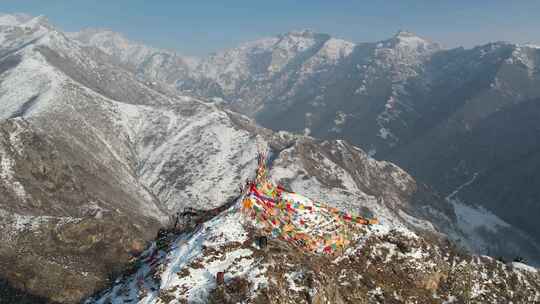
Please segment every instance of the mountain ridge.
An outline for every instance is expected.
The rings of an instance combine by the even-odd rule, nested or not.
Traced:
[[[406,302],[419,299],[425,303],[439,303],[461,301],[502,303],[508,301],[536,301],[539,295],[537,291],[537,270],[519,263],[504,264],[486,257],[468,257],[441,243],[426,240],[404,227],[391,228],[377,221],[357,220],[356,216],[337,212],[338,216],[325,216],[326,211],[335,212],[300,194],[268,186],[268,171],[260,160],[256,177],[233,204],[206,221],[198,221],[194,227],[187,218],[183,229],[166,232],[141,257],[134,270],[117,280],[113,286],[92,298],[85,303],[120,303],[133,300],[154,303],[173,301],[185,301],[191,303],[232,303],[240,301],[251,303],[323,303]],[[341,227],[351,220],[348,233],[355,232],[344,237],[324,237],[324,254],[313,254],[321,244],[310,237],[308,233],[335,233],[335,224],[341,220]],[[502,287],[482,279],[487,271],[495,281],[499,275],[510,277],[516,276],[522,286]],[[394,260],[404,266],[385,267]],[[357,227],[355,223],[373,224],[369,226]],[[406,288],[412,277],[415,283]],[[287,201],[286,209],[278,206]],[[463,283],[463,276],[469,276],[468,281]],[[292,212],[294,220],[287,220]]]
[[[497,152],[490,152],[480,145],[480,137],[491,138],[497,134],[482,126],[488,122],[493,126],[499,125],[503,134],[507,134],[503,121],[494,122],[498,112],[511,112],[516,105],[538,97],[538,49],[533,46],[499,42],[490,43],[468,49],[460,48],[446,49],[435,43],[406,31],[398,31],[393,37],[379,42],[361,43],[338,42],[336,47],[329,47],[335,39],[328,35],[322,35],[318,41],[316,33],[299,31],[252,42],[210,56],[200,62],[214,68],[194,72],[192,76],[182,79],[176,89],[193,94],[223,100],[233,109],[256,119],[259,124],[274,130],[283,130],[330,139],[344,138],[361,147],[377,158],[390,160],[406,168],[419,180],[435,188],[444,197],[469,180],[476,173],[497,174],[495,167],[485,161],[493,158],[492,165],[510,157]],[[511,213],[501,211],[500,205],[513,205],[520,195],[505,199],[501,187],[475,185],[479,190],[460,193],[462,202],[474,208],[495,211],[495,215],[528,235],[538,243],[534,219],[520,212],[524,208],[514,208]],[[488,200],[479,192],[486,187],[496,190],[497,196]],[[528,144],[515,143],[513,154],[527,153]],[[509,255],[500,251],[500,244],[488,249],[477,249]],[[481,157],[481,151],[501,158]],[[508,179],[507,184],[521,189],[520,185]],[[515,142],[510,137],[501,139],[505,142]],[[477,137],[475,145],[470,136]],[[500,235],[501,240],[511,237]],[[484,181],[496,179],[487,177]]]
[[[2,37],[1,53],[0,102],[2,117],[0,123],[0,224],[2,231],[0,246],[0,264],[3,278],[10,287],[51,302],[75,303],[106,286],[124,269],[130,258],[140,253],[171,214],[185,207],[195,207],[208,210],[218,206],[237,195],[237,187],[256,165],[256,151],[260,145],[273,147],[278,154],[274,167],[288,186],[317,188],[320,197],[340,197],[336,201],[343,208],[359,208],[359,203],[391,222],[404,224],[412,220],[405,215],[415,188],[413,180],[397,166],[369,159],[362,151],[342,142],[321,142],[311,138],[261,128],[248,118],[225,109],[223,105],[176,93],[165,86],[140,79],[135,71],[100,50],[80,44],[39,18],[37,22],[0,26]],[[356,171],[350,157],[363,165],[363,175]],[[313,156],[324,161],[325,166],[313,166]],[[395,185],[405,179],[406,190]],[[377,196],[385,199],[385,204],[377,204]],[[14,294],[8,290],[6,296]]]
[[[170,215],[187,207],[210,211],[237,196],[237,188],[256,167],[256,152],[267,146],[275,153],[271,168],[273,178],[291,190],[309,194],[314,200],[330,202],[338,209],[374,214],[389,227],[400,226],[438,239],[450,231],[461,237],[466,237],[457,225],[458,218],[449,202],[391,162],[376,160],[363,150],[346,141],[330,138],[325,140],[261,127],[251,118],[230,110],[230,104],[209,98],[199,98],[197,92],[179,93],[171,83],[144,78],[151,69],[133,67],[97,48],[77,42],[41,18],[28,20],[0,26],[0,108],[0,226],[4,233],[0,237],[0,262],[2,277],[11,287],[54,302],[75,303],[111,284],[128,265],[129,260],[141,254]],[[325,62],[313,61],[331,38],[317,35],[317,39],[303,37],[299,40],[285,38],[281,44],[270,44],[276,54],[260,53],[269,63],[254,70],[265,72],[272,61],[277,68],[270,78],[261,80],[261,84],[282,93],[296,86],[279,82],[293,74],[288,68],[302,68],[324,74]],[[338,43],[340,51],[349,49],[348,43]],[[203,83],[205,90],[213,88],[214,82]],[[187,79],[182,85],[189,81],[199,85],[200,79]],[[349,58],[358,51],[355,47],[345,58]],[[374,50],[375,44],[361,50]]]

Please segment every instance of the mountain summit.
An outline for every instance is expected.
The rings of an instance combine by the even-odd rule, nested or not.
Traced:
[[[392,227],[388,223],[366,220],[337,210],[298,194],[272,186],[264,163],[259,162],[257,174],[231,206],[220,211],[213,217],[204,222],[191,210],[182,214],[182,228],[175,227],[167,232],[163,231],[157,241],[133,263],[133,270],[116,280],[111,288],[85,302],[98,304],[131,302],[156,303],[172,302],[207,303],[376,303],[421,301],[427,303],[465,302],[482,303],[530,302],[538,299],[540,287],[538,270],[520,263],[504,264],[487,257],[470,257],[445,244],[423,238],[406,227]],[[502,276],[517,283],[510,285],[502,283]],[[495,279],[484,280],[488,276]]]
[[[0,14],[0,25],[7,26],[16,26],[25,23],[34,18],[33,16],[25,14]]]
[[[391,40],[397,41],[396,45],[403,47],[407,47],[411,49],[436,51],[442,49],[439,44],[430,41],[419,36],[412,32],[401,30],[395,34]]]

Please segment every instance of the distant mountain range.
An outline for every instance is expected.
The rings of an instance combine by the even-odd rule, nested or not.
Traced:
[[[468,50],[443,50],[437,45],[403,31],[388,41],[370,44],[356,44],[303,30],[253,42],[199,60],[134,43],[111,31],[91,30],[67,34],[49,23],[45,17],[0,14],[0,250],[0,299],[28,304],[40,301],[76,303],[114,282],[131,257],[139,254],[172,214],[186,207],[208,210],[237,198],[238,188],[254,171],[257,150],[268,149],[272,152],[271,176],[293,191],[301,191],[341,209],[376,215],[387,229],[406,229],[425,236],[427,241],[447,235],[473,249],[512,257],[520,254],[533,262],[540,261],[535,211],[538,206],[535,167],[538,77],[537,49],[499,43]],[[389,161],[375,160],[373,156],[398,162],[413,173],[414,177]]]
[[[491,43],[469,49],[443,49],[440,45],[403,30],[388,40],[371,43],[354,43],[305,30],[253,41],[197,60],[184,58],[174,53],[156,50],[137,59],[121,49],[133,49],[125,45],[134,45],[118,34],[98,30],[82,32],[71,36],[101,49],[133,67],[143,79],[163,81],[178,91],[215,100],[224,100],[230,108],[253,118],[261,125],[276,130],[284,130],[325,139],[344,139],[361,147],[374,157],[395,162],[446,197],[476,210],[487,210],[507,225],[516,227],[528,236],[522,242],[538,253],[540,230],[536,215],[540,213],[540,175],[535,172],[539,168],[540,130],[540,47],[531,44],[519,45],[501,42]],[[489,238],[489,242],[475,242],[469,245],[484,253],[501,252],[507,240],[516,238],[516,233],[492,234],[493,230],[472,224],[473,230]],[[519,254],[515,246],[503,251],[505,255]],[[176,58],[156,64],[154,60],[161,57]],[[123,41],[122,47],[112,47],[111,41]]]

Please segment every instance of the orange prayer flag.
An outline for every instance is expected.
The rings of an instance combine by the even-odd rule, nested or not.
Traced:
[[[359,224],[367,225],[369,222],[366,220],[361,218],[357,218],[356,222]]]

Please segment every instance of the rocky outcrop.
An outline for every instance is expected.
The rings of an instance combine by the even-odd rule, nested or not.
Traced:
[[[95,289],[105,285],[108,279],[118,273],[132,254],[143,249],[145,240],[152,238],[160,224],[158,219],[142,214],[135,209],[129,199],[132,195],[119,188],[107,178],[108,168],[102,167],[99,175],[89,165],[99,166],[99,163],[85,162],[79,153],[67,152],[68,144],[55,141],[23,119],[6,120],[0,124],[0,145],[2,169],[2,180],[0,184],[0,226],[2,230],[0,249],[2,276],[12,287],[59,302],[75,302]]]

